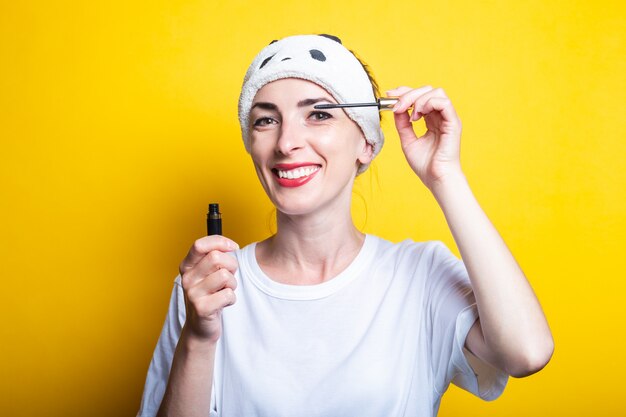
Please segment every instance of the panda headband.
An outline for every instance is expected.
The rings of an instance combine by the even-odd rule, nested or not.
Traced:
[[[285,38],[271,43],[258,54],[248,69],[245,76],[238,107],[241,130],[246,150],[250,153],[249,116],[253,100],[258,90],[266,84],[276,80],[287,78],[298,78],[311,81],[319,85],[332,95],[340,103],[363,102],[372,102],[376,101],[370,80],[362,65],[354,55],[342,45],[338,38],[331,38],[324,35],[299,35]],[[361,128],[367,142],[373,146],[373,156],[377,155],[382,147],[384,138],[380,125],[379,112],[376,107],[362,107],[360,108],[343,108],[349,117]],[[359,173],[364,171],[368,166],[364,165],[359,168]]]

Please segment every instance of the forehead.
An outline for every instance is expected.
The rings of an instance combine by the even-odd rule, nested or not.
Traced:
[[[295,78],[285,78],[265,84],[257,93],[252,103],[261,102],[283,103],[286,104],[295,103],[303,99],[314,98],[325,98],[332,102],[336,102],[332,95],[322,87],[315,83],[307,80]]]

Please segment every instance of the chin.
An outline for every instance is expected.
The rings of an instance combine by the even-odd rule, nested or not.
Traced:
[[[294,196],[288,197],[282,196],[282,198],[270,198],[274,205],[277,211],[283,214],[293,216],[300,216],[312,213],[319,209],[319,204],[311,195],[305,196],[299,195],[301,196]]]

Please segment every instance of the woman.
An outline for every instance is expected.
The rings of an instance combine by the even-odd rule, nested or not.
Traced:
[[[509,376],[522,377],[541,370],[552,356],[553,341],[545,316],[524,274],[475,199],[462,172],[459,159],[461,123],[443,89],[399,87],[386,93],[400,98],[394,109],[395,123],[407,162],[441,206],[464,261],[460,262],[441,242],[404,242],[396,244],[359,232],[352,223],[350,204],[354,178],[364,171],[383,145],[377,108],[315,110],[315,104],[375,101],[375,87],[361,62],[333,36],[310,35],[285,38],[264,48],[251,65],[244,80],[238,109],[242,134],[261,183],[277,210],[277,234],[242,249],[226,237],[210,236],[196,240],[180,267],[167,318],[149,372],[140,414],[218,416],[436,416],[442,395],[451,381],[488,401],[500,395]],[[417,139],[411,124],[424,116],[428,132]]]

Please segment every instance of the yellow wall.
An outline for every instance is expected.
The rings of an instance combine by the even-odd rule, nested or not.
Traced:
[[[464,124],[462,163],[478,198],[511,247],[541,299],[556,338],[556,354],[545,370],[529,378],[511,381],[501,399],[487,404],[453,387],[444,399],[440,416],[568,416],[615,415],[623,409],[624,337],[625,203],[625,8],[620,1],[441,1],[379,2],[366,9],[361,1],[167,1],[4,1],[0,7],[0,248],[2,280],[0,343],[0,416],[131,416],[137,409],[149,360],[161,327],[178,264],[194,239],[203,235],[207,202],[220,201],[226,233],[243,245],[267,235],[271,207],[261,189],[240,140],[235,107],[245,69],[257,51],[273,39],[297,33],[335,33],[370,64],[382,88],[429,84],[443,87],[452,99]],[[365,231],[391,239],[438,239],[454,244],[436,203],[405,164],[389,114],[382,122],[388,142],[374,165],[377,175],[364,174],[359,182],[354,212]]]

